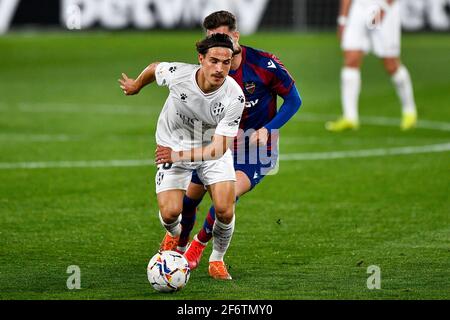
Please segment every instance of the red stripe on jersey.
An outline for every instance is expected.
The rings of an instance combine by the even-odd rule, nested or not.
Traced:
[[[268,108],[268,117],[271,121],[274,118],[277,112],[277,96],[276,94],[272,94],[273,98],[270,102]]]
[[[288,87],[286,87],[280,80],[276,83],[272,83],[272,88],[278,95],[283,96],[287,95],[290,91],[295,81],[293,79],[289,72],[285,67],[283,63],[280,61],[278,57],[270,53],[265,52],[261,51],[259,54],[276,62],[283,71],[287,73],[287,74],[292,80]]]
[[[263,83],[268,87],[270,88],[273,75],[273,74],[269,72],[264,68],[254,64],[248,63],[247,65],[255,72]]]
[[[277,97],[278,96],[274,95],[274,99],[271,100],[269,105],[268,108],[268,115],[270,120],[269,121],[273,119],[277,113],[277,106],[276,101]],[[269,133],[267,145],[267,150],[270,151],[272,150],[271,139],[271,133]]]
[[[278,57],[272,54],[262,51],[261,50],[260,55],[275,61],[284,71],[288,73],[291,78],[293,77],[289,74],[289,73],[287,69],[285,68],[284,64],[280,61]]]
[[[244,88],[243,79],[243,68],[246,62],[246,53],[247,49],[245,47],[241,47],[242,51],[241,54],[242,60],[240,65],[230,76],[238,83],[241,88]],[[244,128],[245,123],[247,120],[249,115],[245,107],[242,114],[242,117],[240,123],[240,128]],[[236,145],[236,141],[235,139],[235,143]]]
[[[246,50],[248,50],[244,47],[241,47],[242,50],[241,53],[242,60],[240,66],[230,74],[229,74],[238,84],[242,89],[244,87],[243,82],[243,66],[245,65],[246,59]],[[246,108],[244,107],[240,123],[240,128],[243,128],[245,122],[248,117],[248,113],[246,112]],[[239,137],[239,133],[238,132],[238,136],[235,137],[234,142],[234,150],[237,150],[238,141]]]

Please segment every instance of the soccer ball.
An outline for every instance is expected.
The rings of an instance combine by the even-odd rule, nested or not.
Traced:
[[[181,290],[188,282],[190,275],[190,269],[187,261],[184,256],[177,252],[173,251],[162,251],[154,255],[148,264],[147,271],[148,280],[154,289],[161,292],[172,292]]]

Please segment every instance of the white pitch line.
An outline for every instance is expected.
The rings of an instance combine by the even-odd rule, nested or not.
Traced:
[[[300,161],[323,160],[327,160],[349,158],[357,158],[378,157],[400,155],[406,155],[426,153],[433,153],[450,151],[450,142],[444,144],[440,144],[421,146],[412,146],[378,149],[339,151],[308,153],[302,153],[280,154],[280,161]],[[140,160],[105,160],[83,161],[28,162],[10,163],[0,163],[0,169],[32,169],[55,168],[91,168],[114,167],[129,167],[150,166],[154,165],[154,160],[150,159],[144,159]]]
[[[162,108],[150,107],[150,106],[143,110],[141,106],[117,105],[107,105],[83,103],[77,104],[63,103],[59,104],[53,103],[38,103],[34,104],[24,103],[20,103],[17,110],[21,112],[34,113],[77,113],[94,114],[117,115],[145,115],[150,116],[160,112]],[[84,107],[80,107],[81,104]]]
[[[400,127],[400,118],[395,118],[372,116],[363,116],[360,117],[362,125],[367,124],[372,125],[385,126],[389,126]],[[301,111],[293,118],[297,121],[304,122],[324,122],[332,120],[337,118],[337,115],[323,114],[302,113]],[[421,120],[420,117],[417,123],[417,128],[444,131],[450,131],[450,123],[446,122],[427,120]]]
[[[32,134],[10,133],[0,133],[0,142],[5,143],[10,143],[23,142],[27,143],[42,142],[63,142],[86,141],[91,141],[93,136],[87,135],[78,135],[56,134]],[[151,142],[152,136],[149,134],[143,134],[141,135],[132,136],[130,135],[115,135],[95,136],[95,140],[108,141],[128,141],[126,140],[140,141],[144,140],[145,141]]]
[[[13,142],[65,142],[70,141],[79,140],[80,138],[62,134],[30,134],[4,133],[0,133],[0,141]]]
[[[279,159],[282,161],[296,161],[319,160],[328,160],[344,158],[356,158],[379,157],[384,156],[405,155],[425,153],[433,153],[450,151],[450,143],[446,143],[442,144],[421,146],[412,146],[398,147],[379,149],[354,150],[342,151],[321,152],[309,153],[303,153],[281,154]]]
[[[73,103],[22,103],[18,104],[18,109],[11,108],[7,108],[5,103],[0,102],[0,111],[17,111],[33,113],[78,113],[114,115],[149,115],[159,114],[163,106],[149,105],[142,109],[142,106],[103,104],[81,103],[77,104]],[[400,123],[400,118],[369,116],[361,116],[361,124],[385,126],[393,126],[398,127]],[[315,114],[301,111],[292,119],[297,121],[316,122],[328,121],[337,117],[337,115],[327,114]],[[423,120],[419,118],[416,128],[444,131],[450,131],[450,123],[446,122],[427,120]]]
[[[130,167],[145,166],[149,166],[154,164],[154,160],[147,160],[144,159],[140,160],[113,160],[71,161],[62,161],[40,162],[36,162],[0,163],[0,169],[32,169],[55,168],[96,168],[119,167]]]
[[[363,146],[370,142],[382,145],[384,147],[391,147],[407,145],[412,142],[412,138],[407,136],[383,137],[360,137],[356,136],[350,137],[344,137],[337,135],[315,136],[286,136],[283,134],[280,139],[280,145],[283,147],[287,145],[311,145],[315,146],[320,145],[349,146]],[[445,143],[450,139],[422,137],[414,137],[414,143],[426,145],[431,144]]]

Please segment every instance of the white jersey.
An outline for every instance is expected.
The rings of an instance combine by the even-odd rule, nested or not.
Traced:
[[[245,102],[244,94],[235,80],[228,76],[220,88],[210,93],[204,93],[199,87],[196,80],[196,75],[201,66],[190,64],[161,62],[156,69],[156,80],[159,86],[167,86],[170,91],[158,120],[156,132],[156,140],[159,145],[170,147],[175,151],[188,150],[206,145],[210,143],[214,134],[230,137],[236,137]]]

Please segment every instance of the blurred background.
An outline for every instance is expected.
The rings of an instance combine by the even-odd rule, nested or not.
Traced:
[[[450,205],[449,192],[450,170],[450,0],[402,0],[402,60],[410,71],[420,120],[415,130],[403,132],[399,128],[401,112],[400,104],[389,77],[378,59],[370,55],[364,61],[360,102],[361,128],[357,131],[330,133],[323,128],[326,121],[335,119],[341,114],[340,77],[342,54],[336,34],[338,0],[40,0],[0,0],[0,299],[449,299],[450,259]],[[295,80],[303,99],[303,106],[282,129],[280,135],[280,164],[278,174],[268,177],[253,191],[238,201],[236,228],[226,260],[234,279],[232,284],[219,283],[208,278],[206,261],[192,274],[190,282],[183,291],[171,296],[158,294],[149,286],[145,271],[149,259],[155,253],[164,234],[157,216],[158,210],[154,189],[155,168],[153,164],[156,122],[168,90],[151,84],[135,96],[125,97],[117,82],[122,72],[134,78],[152,61],[178,61],[198,63],[194,43],[205,36],[200,27],[204,15],[219,9],[230,10],[237,15],[242,44],[268,51],[279,57]],[[381,268],[382,290],[367,290],[367,268],[373,264]],[[66,285],[67,267],[73,265],[80,266],[81,290],[69,290]],[[210,202],[206,199],[201,205],[194,232],[198,231]],[[208,246],[204,255],[208,256],[212,246]]]
[[[130,1],[120,0],[44,0],[40,1],[2,0],[0,9],[0,33],[5,33],[12,29],[32,28],[37,30],[46,28],[87,29],[102,29],[111,30],[134,29],[146,30],[155,29],[182,29],[199,27],[203,18],[209,13],[221,9],[229,10],[236,14],[240,23],[241,32],[248,34],[261,30],[295,31],[330,30],[335,27],[339,4],[339,0],[185,0],[134,0]],[[404,30],[411,31],[433,30],[445,32],[450,30],[450,2],[446,0],[400,0],[402,7],[402,23]]]

